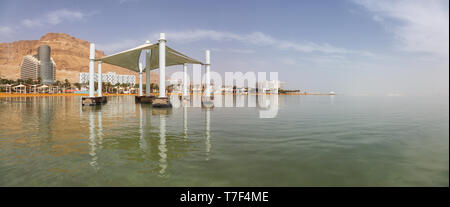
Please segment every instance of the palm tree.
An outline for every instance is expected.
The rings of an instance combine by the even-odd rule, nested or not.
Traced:
[[[68,79],[65,79],[64,82],[64,87],[66,88],[70,88],[71,86],[71,84]]]
[[[154,83],[150,83],[150,90],[152,93],[152,89],[154,91],[157,91],[159,88],[158,84]]]

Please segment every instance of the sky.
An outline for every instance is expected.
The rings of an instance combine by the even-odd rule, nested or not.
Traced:
[[[336,0],[252,1],[209,1],[205,0],[177,1],[125,0],[95,1],[26,1],[18,0],[10,1],[0,0],[0,42],[36,39],[49,32],[66,33],[75,37],[96,43],[96,49],[111,54],[143,44],[147,39],[156,44],[160,31],[166,33],[167,45],[203,62],[205,50],[211,50],[211,70],[221,73],[228,72],[278,72],[279,79],[284,82],[287,89],[297,89],[313,92],[330,92],[352,95],[414,95],[421,94],[448,95],[449,91],[449,2],[445,0]],[[182,70],[182,66],[174,66],[167,69],[167,73]]]

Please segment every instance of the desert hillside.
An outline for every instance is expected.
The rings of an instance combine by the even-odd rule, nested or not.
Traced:
[[[18,79],[20,75],[20,65],[22,60],[25,55],[31,55],[36,54],[39,46],[43,44],[49,45],[51,48],[51,55],[56,64],[56,79],[62,81],[67,78],[71,83],[78,82],[78,72],[88,72],[89,68],[89,42],[84,40],[79,39],[63,33],[48,33],[37,40],[22,40],[9,43],[0,43],[0,77],[10,79]],[[138,81],[138,73],[119,67],[107,64],[103,64],[102,68],[103,72],[115,72],[119,74],[135,75]],[[158,83],[158,77],[157,73],[152,73],[151,78],[151,82]],[[105,56],[103,51],[96,50],[96,58]]]

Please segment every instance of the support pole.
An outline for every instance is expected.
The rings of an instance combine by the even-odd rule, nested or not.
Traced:
[[[159,75],[159,98],[163,98],[166,97],[165,88],[165,65],[166,67],[165,48],[166,42],[165,37],[165,33],[160,33],[159,46],[159,70],[160,68]]]
[[[143,68],[142,63],[139,63],[139,96],[143,96],[143,74],[142,74],[143,72]]]
[[[95,97],[94,90],[94,83],[95,67],[94,63],[95,55],[95,44],[91,42],[90,47],[89,65],[89,97]]]
[[[101,97],[102,95],[102,61],[99,61],[98,64],[98,97]]]
[[[146,50],[146,64],[145,68],[146,74],[146,96],[150,96],[151,90],[150,83],[151,85],[150,78],[150,51],[148,50]]]
[[[183,76],[183,96],[186,96],[184,97],[188,96],[187,87],[187,65],[186,62],[183,66],[183,73],[184,71]]]
[[[205,54],[206,58],[205,65],[206,68],[205,73],[205,95],[206,97],[210,97],[210,92],[211,94],[210,87],[210,51],[208,50],[206,50]]]

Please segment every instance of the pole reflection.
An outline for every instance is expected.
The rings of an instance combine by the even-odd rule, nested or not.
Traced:
[[[139,104],[139,132],[140,136],[139,141],[139,146],[142,151],[146,152],[147,150],[147,141],[145,140],[144,125],[143,112],[143,108],[142,104]]]
[[[187,133],[187,129],[188,131],[187,126],[187,103],[184,103],[183,106],[183,121],[184,137],[185,139],[188,138]]]
[[[94,112],[90,111],[89,114],[89,130],[90,134],[89,139],[89,154],[91,157],[91,161],[89,164],[92,166],[94,170],[98,170],[97,155],[96,151],[97,149],[95,137],[95,121]]]
[[[166,136],[166,119],[165,115],[161,114],[160,115],[160,138],[159,147],[158,145],[160,159],[159,162],[160,170],[159,172],[161,176],[165,175],[165,172],[168,165],[167,162],[167,155]]]
[[[99,149],[102,149],[103,139],[103,133],[102,112],[100,109],[98,112],[98,145]]]
[[[206,151],[206,160],[209,160],[210,150],[211,150],[210,135],[210,116],[211,108],[206,108],[205,116],[206,122],[205,129],[206,141],[205,139]]]

